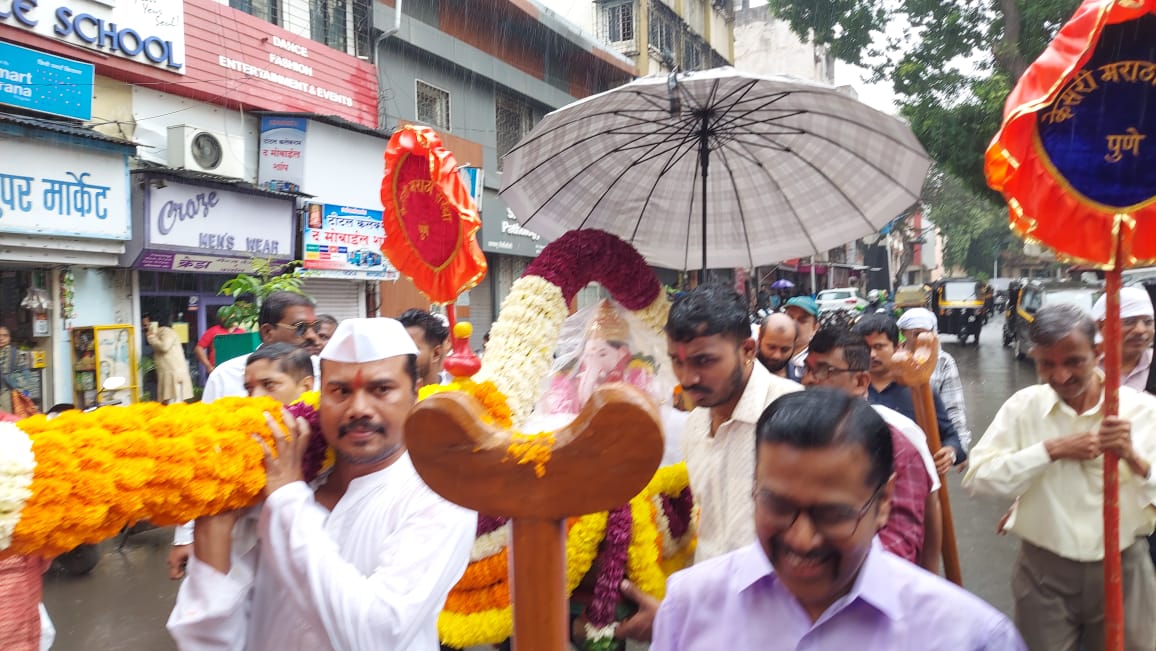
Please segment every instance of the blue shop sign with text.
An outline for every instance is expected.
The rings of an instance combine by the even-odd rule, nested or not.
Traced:
[[[48,114],[81,120],[91,120],[94,77],[94,68],[91,64],[75,61],[0,41],[0,103]]]

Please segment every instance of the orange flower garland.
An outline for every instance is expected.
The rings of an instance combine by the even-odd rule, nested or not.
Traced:
[[[68,411],[50,420],[41,414],[16,424],[31,440],[35,463],[33,479],[7,552],[51,556],[70,550],[81,543],[97,543],[117,533],[123,526],[145,520],[161,526],[189,521],[196,517],[249,506],[257,499],[265,481],[263,450],[253,438],[256,433],[272,448],[274,443],[264,416],[268,412],[281,422],[281,404],[270,398],[225,398],[212,403],[164,405],[153,403],[103,408],[90,413]]]

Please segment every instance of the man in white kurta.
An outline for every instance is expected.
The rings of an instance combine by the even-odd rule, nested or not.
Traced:
[[[438,647],[436,623],[448,592],[465,570],[476,529],[476,514],[444,501],[422,482],[405,451],[400,427],[415,398],[413,373],[416,348],[401,324],[389,319],[353,319],[342,322],[322,354],[321,429],[337,458],[333,471],[311,486],[300,480],[300,458],[308,436],[291,436],[278,459],[267,458],[266,501],[255,516],[216,516],[199,520],[192,561],[167,626],[182,650],[220,649],[285,651],[326,649],[435,651]],[[307,428],[303,423],[289,423],[290,435]]]

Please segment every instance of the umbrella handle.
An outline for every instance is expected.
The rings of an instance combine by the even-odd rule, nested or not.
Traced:
[[[1122,587],[1122,562],[1120,548],[1118,476],[1119,458],[1114,452],[1106,452],[1103,456],[1103,526],[1105,551],[1103,565],[1105,593],[1105,651],[1124,651],[1124,611]],[[1122,329],[1120,316],[1121,258],[1117,249],[1116,266],[1105,273],[1106,287],[1106,311],[1103,335],[1105,346],[1104,370],[1105,374],[1104,391],[1104,417],[1115,416],[1119,411],[1119,389],[1121,381],[1121,349]]]

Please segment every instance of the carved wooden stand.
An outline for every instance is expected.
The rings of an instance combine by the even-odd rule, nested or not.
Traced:
[[[432,489],[450,501],[485,514],[512,518],[511,577],[515,648],[530,651],[565,651],[569,648],[564,519],[617,508],[642,490],[658,468],[662,454],[661,420],[648,397],[627,384],[610,384],[598,388],[573,422],[557,432],[543,478],[536,476],[533,464],[520,465],[508,452],[512,434],[482,422],[480,405],[469,395],[448,392],[432,395],[416,405],[408,417],[405,430],[408,447],[417,471]]]
[[[930,381],[931,376],[934,371],[938,354],[938,339],[933,333],[923,333],[917,338],[915,352],[900,351],[894,356],[892,366],[894,376],[900,384],[911,388],[917,424],[925,431],[929,448],[933,455],[942,447]],[[941,546],[945,577],[957,585],[962,585],[962,576],[946,477],[941,474],[941,487],[939,491],[939,498],[942,514],[942,542]]]

